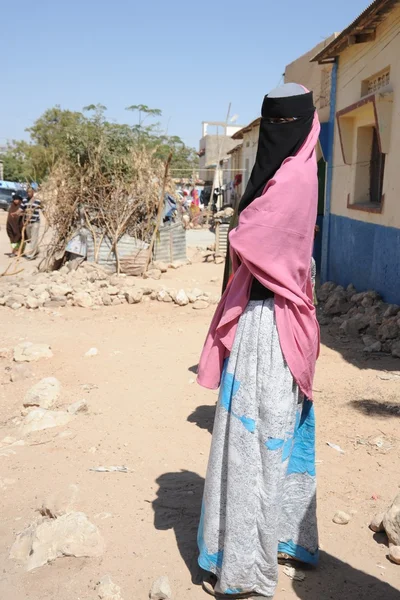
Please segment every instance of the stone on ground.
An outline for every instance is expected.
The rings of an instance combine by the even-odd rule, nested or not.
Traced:
[[[203,310],[208,308],[209,307],[209,303],[207,301],[203,300],[196,300],[193,305],[193,309],[198,310]]]
[[[73,416],[67,412],[61,411],[52,411],[41,408],[36,408],[29,412],[24,419],[20,427],[20,431],[21,435],[26,435],[33,432],[63,426],[70,422]]]
[[[88,405],[86,401],[87,400],[79,400],[69,406],[67,410],[69,414],[75,415],[79,413],[88,412]]]
[[[383,520],[383,525],[388,537],[390,543],[396,546],[400,546],[400,493],[395,499],[392,505],[386,513]]]
[[[83,292],[78,292],[73,295],[73,299],[74,305],[83,308],[91,308],[93,305],[93,300],[89,293],[85,292],[81,291]]]
[[[11,382],[16,383],[33,377],[33,373],[32,369],[30,365],[25,363],[17,363],[13,365],[11,372],[10,377]]]
[[[146,279],[160,280],[162,273],[160,270],[156,269],[151,269],[149,270],[143,274],[143,278]]]
[[[60,396],[61,390],[61,384],[57,379],[53,377],[43,379],[33,386],[26,394],[24,400],[24,407],[30,407],[37,406],[46,409],[50,408],[53,406]]]
[[[49,345],[45,344],[34,344],[30,342],[23,342],[14,347],[14,362],[35,362],[44,358],[50,358],[54,356]]]
[[[189,299],[185,291],[186,290],[180,289],[175,296],[175,301],[177,305],[181,306],[185,306],[189,304]]]
[[[341,525],[346,525],[350,522],[351,518],[351,516],[343,511],[338,511],[333,518],[333,522],[336,524]]]
[[[121,592],[121,588],[113,582],[110,575],[107,575],[101,579],[97,584],[96,589],[98,596],[101,600],[122,600]]]
[[[149,596],[150,596],[150,600],[168,600],[172,599],[172,593],[168,577],[162,576],[153,583]]]
[[[104,552],[105,546],[104,541],[96,526],[90,522],[84,513],[72,512],[55,519],[45,519],[29,526],[26,530],[19,534],[11,550],[10,558],[23,562],[28,572],[64,556],[73,557],[100,557]]]
[[[376,515],[372,520],[369,526],[372,531],[378,533],[383,532],[384,530],[383,521],[385,514],[383,513]]]
[[[400,546],[391,544],[389,546],[389,557],[392,562],[398,565],[400,565]]]
[[[161,273],[166,273],[168,270],[168,264],[161,261],[155,261],[152,266],[154,270],[155,269],[161,271]]]
[[[136,304],[141,302],[143,298],[143,291],[141,290],[130,290],[125,293],[126,302],[127,300],[128,304]]]

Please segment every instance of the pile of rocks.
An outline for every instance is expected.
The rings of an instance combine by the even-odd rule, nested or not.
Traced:
[[[327,282],[320,287],[317,294],[320,303],[319,310],[319,318],[321,326],[337,326],[341,335],[350,337],[361,338],[365,346],[364,353],[383,353],[390,354],[394,357],[400,358],[400,306],[385,303],[376,291],[369,291],[358,293],[353,285],[349,285],[346,289],[331,282]]]
[[[203,258],[205,262],[219,264],[223,264],[225,261],[225,254],[211,250],[207,250],[202,253]]]
[[[195,309],[206,308],[211,304],[217,303],[219,298],[200,290],[167,289],[166,287],[152,284],[150,280],[158,280],[168,267],[162,263],[154,264],[150,270],[144,275],[145,282],[135,277],[112,274],[105,269],[93,263],[84,263],[78,270],[72,271],[66,266],[56,272],[35,274],[22,278],[3,278],[0,282],[0,305],[15,310],[25,307],[29,309],[51,309],[69,306],[89,308],[120,305],[125,303],[134,304],[151,300],[174,303],[179,306],[185,306],[191,303]],[[171,268],[178,268],[183,264],[177,263]]]

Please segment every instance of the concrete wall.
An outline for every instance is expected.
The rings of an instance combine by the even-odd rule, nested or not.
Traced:
[[[392,11],[377,29],[375,41],[351,46],[339,56],[337,87],[337,112],[359,102],[365,93],[365,81],[390,66],[390,82],[393,87],[393,95],[389,97],[392,108],[391,127],[381,132],[387,151],[383,186],[384,200],[381,213],[372,211],[366,207],[361,210],[355,206],[348,206],[349,198],[357,201],[356,181],[360,173],[360,168],[357,175],[357,153],[350,150],[351,164],[345,164],[338,126],[336,122],[333,155],[333,172],[329,246],[329,266],[328,277],[342,284],[353,282],[359,289],[376,289],[389,301],[400,302],[400,177],[398,152],[400,145],[400,7]],[[359,125],[365,125],[367,110],[360,110],[356,119],[361,119]],[[375,100],[379,103],[382,99],[377,92]],[[352,143],[357,144],[356,135]],[[388,129],[391,135],[387,139]]]

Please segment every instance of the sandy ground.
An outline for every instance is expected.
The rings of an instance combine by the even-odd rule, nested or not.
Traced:
[[[152,582],[161,575],[168,575],[176,600],[206,598],[198,584],[196,561],[196,533],[217,395],[195,385],[193,373],[212,313],[156,303],[90,310],[70,308],[55,312],[1,311],[2,346],[11,348],[21,340],[51,344],[55,357],[35,363],[33,380],[10,384],[9,374],[10,360],[0,360],[0,440],[14,433],[12,419],[20,415],[25,391],[41,377],[56,376],[64,386],[59,408],[85,397],[90,413],[77,416],[67,427],[32,434],[11,454],[0,453],[0,515],[0,600],[96,600],[95,582],[108,573],[121,588],[124,600],[146,599]],[[367,525],[374,514],[386,508],[399,491],[399,380],[390,373],[400,367],[399,361],[380,359],[364,360],[359,348],[325,335],[315,383],[318,432],[318,485],[319,519],[322,553],[320,568],[307,571],[305,582],[294,582],[281,572],[276,600],[362,600],[394,600],[400,598],[400,568],[388,562],[385,539],[370,532]],[[106,541],[106,553],[99,559],[65,558],[29,573],[8,557],[16,534],[37,518],[36,510],[51,492],[64,489],[71,484],[78,484],[80,492],[76,508],[84,512],[99,528]],[[169,286],[196,286],[217,293],[223,268],[208,264],[196,264],[165,276]],[[89,469],[104,465],[127,465],[129,473],[96,473]],[[348,526],[337,526],[331,521],[338,509],[352,513],[353,518]],[[91,346],[99,349],[97,357],[83,358]],[[344,455],[329,447],[327,441],[342,446]],[[5,243],[2,227],[0,249]]]

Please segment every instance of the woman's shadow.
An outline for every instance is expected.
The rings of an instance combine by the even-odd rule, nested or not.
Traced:
[[[174,529],[179,551],[192,577],[192,583],[201,584],[201,570],[197,563],[197,531],[199,523],[204,484],[204,479],[195,472],[183,471],[167,473],[160,476],[156,481],[159,487],[156,500],[153,501],[154,519],[155,529],[160,530]]]

